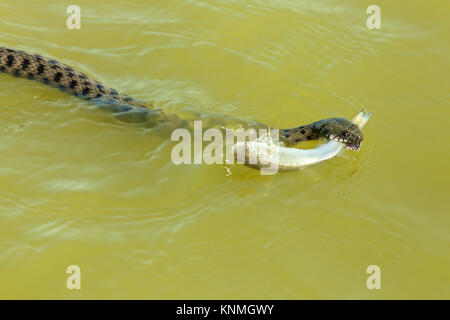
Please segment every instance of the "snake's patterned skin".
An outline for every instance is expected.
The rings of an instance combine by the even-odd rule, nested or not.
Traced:
[[[143,103],[135,100],[129,96],[118,93],[115,89],[109,88],[64,64],[38,55],[34,55],[24,52],[0,47],[0,71],[21,77],[36,80],[52,86],[57,87],[74,95],[87,100],[99,98],[115,101],[119,104],[146,108],[147,106]]]
[[[70,67],[55,60],[17,50],[0,47],[0,71],[9,74],[24,78],[36,80],[64,91],[86,100],[94,100],[100,106],[113,112],[120,119],[127,122],[141,122],[153,127],[161,123],[171,123],[172,127],[183,126],[187,124],[174,114],[167,114],[158,109],[150,109],[152,106],[136,100],[127,95],[121,94],[116,90],[108,87],[75,70]],[[330,140],[345,142],[350,149],[359,149],[359,145],[363,139],[362,134],[357,125],[344,118],[331,118],[322,120],[306,125],[290,129],[280,129],[280,140],[287,146],[292,146],[302,141],[324,138]]]
[[[77,71],[70,67],[55,60],[17,50],[0,47],[0,71],[19,77],[35,80],[60,89],[65,92],[86,100],[93,100],[102,107],[115,113],[119,119],[129,122],[145,122],[155,124],[169,120],[167,116],[159,110],[155,109],[148,109],[151,105],[138,101],[127,95],[121,94],[116,90],[108,87]]]

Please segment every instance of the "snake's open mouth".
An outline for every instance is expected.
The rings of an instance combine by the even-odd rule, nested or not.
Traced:
[[[360,149],[360,143],[354,143],[352,144],[346,144],[346,148],[354,151],[359,151]]]
[[[348,140],[344,138],[342,138],[338,136],[331,135],[327,137],[329,138],[327,139],[331,140],[344,143],[346,144],[346,148],[350,150],[357,151],[361,150],[360,149],[360,142],[351,142]]]

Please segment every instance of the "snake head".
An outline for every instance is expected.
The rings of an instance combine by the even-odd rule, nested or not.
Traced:
[[[344,118],[333,118],[319,121],[314,124],[314,130],[318,137],[319,138],[323,138],[344,143],[348,149],[356,151],[360,149],[360,145],[364,138],[362,133],[358,125]]]

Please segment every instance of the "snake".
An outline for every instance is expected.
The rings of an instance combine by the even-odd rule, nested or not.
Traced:
[[[344,142],[332,139],[316,148],[308,149],[301,149],[286,147],[283,142],[274,143],[272,139],[272,133],[268,131],[257,139],[253,141],[241,141],[236,143],[233,147],[233,153],[238,163],[246,165],[250,167],[260,169],[265,168],[267,174],[273,174],[279,171],[291,171],[329,159],[337,155],[346,145]],[[372,114],[362,110],[351,121],[361,129],[367,122]]]
[[[36,54],[31,54],[24,51],[0,47],[0,71],[7,74],[22,78],[38,81],[84,100],[90,100],[101,108],[111,112],[121,121],[135,123],[143,123],[150,128],[170,123],[174,126],[185,126],[187,122],[174,113],[168,113],[149,104],[135,99],[103,84],[61,62]],[[329,142],[336,142],[336,146],[340,145],[355,151],[359,150],[364,137],[358,124],[345,118],[329,118],[316,121],[312,123],[288,129],[279,129],[279,138],[283,152],[304,141],[324,139]],[[296,167],[307,165],[299,162]],[[292,161],[292,156],[288,156],[288,160]]]

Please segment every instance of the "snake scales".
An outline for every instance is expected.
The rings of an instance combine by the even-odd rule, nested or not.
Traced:
[[[168,114],[159,109],[154,109],[151,105],[138,101],[127,95],[119,93],[117,90],[110,88],[62,63],[55,60],[17,50],[0,47],[0,71],[9,74],[19,77],[36,80],[48,85],[59,88],[65,92],[72,94],[82,99],[95,101],[99,106],[112,112],[120,119],[127,122],[144,122],[151,126],[155,126],[162,123],[183,123],[176,114]],[[320,139],[334,140],[344,143],[349,149],[358,150],[363,137],[358,125],[344,118],[331,118],[317,121],[313,123],[290,129],[280,129],[279,133],[280,139],[286,146],[292,146],[302,141]]]

